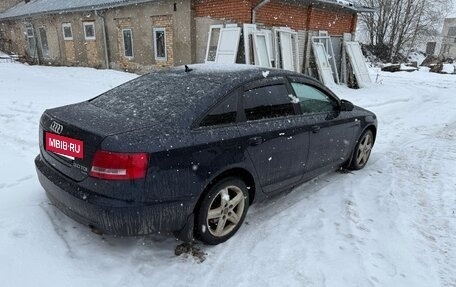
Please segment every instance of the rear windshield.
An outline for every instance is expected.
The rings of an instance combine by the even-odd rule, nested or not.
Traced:
[[[216,97],[216,92],[220,85],[217,80],[208,75],[188,73],[177,71],[161,71],[151,73],[136,79],[111,90],[95,98],[90,101],[93,105],[118,114],[122,114],[128,117],[137,118],[144,120],[159,120],[184,119],[191,120],[200,113],[204,111],[205,106],[211,104],[211,99]]]

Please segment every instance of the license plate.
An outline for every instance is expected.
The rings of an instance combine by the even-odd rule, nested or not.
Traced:
[[[76,158],[83,159],[83,141],[78,140],[70,138],[47,132],[46,133],[45,142],[46,140],[45,148],[46,150],[63,156],[73,160]]]

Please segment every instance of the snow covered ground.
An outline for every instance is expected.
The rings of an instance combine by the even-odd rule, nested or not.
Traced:
[[[245,223],[236,236],[224,244],[215,247],[199,246],[206,254],[204,263],[189,255],[174,256],[174,249],[179,243],[169,236],[161,235],[133,238],[119,238],[97,235],[63,215],[50,204],[35,175],[33,160],[38,152],[38,120],[44,109],[87,99],[136,76],[131,74],[82,68],[39,67],[2,63],[0,70],[0,286],[257,286],[456,286],[456,76],[435,74],[422,71],[411,73],[380,73],[376,83],[369,89],[353,90],[341,87],[335,89],[339,95],[375,112],[379,119],[378,138],[370,162],[364,170],[347,174],[331,173],[314,180],[291,192],[251,207]],[[376,71],[372,70],[372,76],[376,79]]]

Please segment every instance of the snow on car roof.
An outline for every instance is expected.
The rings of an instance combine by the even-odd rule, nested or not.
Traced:
[[[90,101],[94,105],[118,114],[126,115],[132,120],[145,119],[158,122],[164,127],[174,130],[190,126],[194,119],[224,95],[231,91],[242,83],[271,76],[290,75],[297,75],[293,72],[276,69],[270,69],[246,65],[230,65],[196,64],[187,66],[191,71],[187,72],[184,66],[155,71],[133,80],[109,91]]]
[[[236,74],[236,76],[246,77],[251,78],[255,77],[268,71],[271,75],[278,74],[282,75],[289,74],[296,74],[295,72],[281,69],[273,68],[269,68],[252,65],[240,64],[189,64],[187,68],[191,69],[189,73],[200,74],[202,73],[214,75],[223,74]],[[172,67],[171,70],[179,72],[180,71],[185,71],[184,66]]]

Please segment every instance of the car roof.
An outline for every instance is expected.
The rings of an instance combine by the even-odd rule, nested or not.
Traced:
[[[220,98],[241,85],[259,79],[283,76],[298,76],[313,79],[303,75],[289,71],[245,65],[194,64],[187,67],[182,66],[151,72],[113,89],[89,101],[94,105],[118,114],[123,114],[130,120],[137,121],[140,126],[148,125],[152,122],[157,122],[157,128],[164,129],[189,129],[196,118],[217,102]]]
[[[189,73],[201,76],[207,75],[216,80],[220,81],[220,83],[230,83],[236,86],[240,84],[261,78],[265,78],[277,76],[295,76],[304,77],[310,80],[316,81],[315,79],[302,74],[291,71],[279,69],[262,67],[250,65],[240,64],[194,64],[187,67],[192,70]],[[184,66],[172,68],[173,71],[180,72],[185,72]]]

